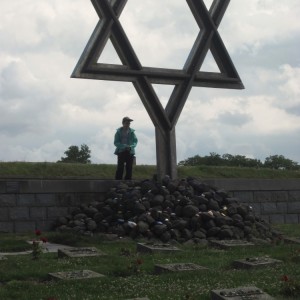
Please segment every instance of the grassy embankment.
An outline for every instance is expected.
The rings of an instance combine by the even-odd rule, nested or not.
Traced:
[[[80,164],[58,163],[49,163],[45,162],[40,163],[20,162],[0,162],[0,177],[41,177],[45,178],[62,177],[81,177],[101,179],[113,179],[116,167],[116,165],[108,164]],[[267,179],[282,178],[300,178],[300,171],[277,170],[261,168],[260,169],[252,168],[200,166],[193,167],[178,167],[178,178],[185,178],[189,176],[200,178],[263,178]],[[133,177],[138,180],[151,178],[156,172],[156,167],[152,165],[139,165],[134,166]]]

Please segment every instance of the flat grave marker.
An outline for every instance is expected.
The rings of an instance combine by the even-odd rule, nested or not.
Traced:
[[[280,260],[273,259],[268,257],[250,257],[252,258],[239,259],[241,260],[236,260],[233,262],[233,266],[236,268],[247,269],[251,269],[265,267],[272,266],[283,262]]]
[[[125,299],[128,300],[151,300],[149,298],[145,297],[143,298],[137,298]]]
[[[214,247],[216,247],[222,249],[230,249],[240,247],[248,247],[253,246],[256,244],[247,241],[241,240],[210,240],[210,245]]]
[[[181,251],[180,249],[176,247],[169,244],[159,244],[137,243],[137,252],[150,253],[161,252],[168,253]]]
[[[0,255],[0,262],[2,260],[6,260],[8,258],[4,257],[6,256]]]
[[[100,256],[105,255],[105,254],[94,247],[75,247],[73,248],[61,248],[57,250],[58,256],[59,258],[66,257],[76,258],[83,257],[89,257]]]
[[[75,270],[77,271],[58,272],[54,273],[50,273],[48,274],[51,278],[55,279],[64,280],[68,280],[85,279],[89,279],[93,278],[104,277],[104,275],[100,274],[90,270]]]
[[[207,270],[207,268],[196,264],[190,263],[174,263],[172,264],[159,264],[155,265],[155,273],[158,274],[164,273],[167,272],[179,272],[190,271]]]
[[[283,239],[284,243],[291,244],[300,244],[300,238],[290,237],[284,237]]]
[[[237,288],[227,289],[212,290],[211,293],[211,299],[214,300],[272,300],[276,298],[274,298],[264,292],[260,289],[254,286],[251,286],[247,287],[241,287]]]

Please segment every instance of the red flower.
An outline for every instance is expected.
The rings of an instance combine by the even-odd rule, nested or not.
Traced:
[[[140,265],[143,263],[142,259],[137,259],[136,262],[139,266]]]
[[[41,237],[40,239],[43,243],[47,243],[48,241],[49,240],[45,237]]]
[[[281,280],[285,282],[289,281],[289,279],[287,275],[283,275],[281,279]]]
[[[35,229],[35,234],[36,236],[40,236],[41,235],[41,231],[37,229],[36,231]]]

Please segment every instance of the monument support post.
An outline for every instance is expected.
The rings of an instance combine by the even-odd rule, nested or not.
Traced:
[[[176,142],[175,127],[170,130],[163,130],[158,127],[155,127],[156,145],[157,170],[158,180],[160,180],[166,175],[170,176],[173,180],[177,178],[177,165],[176,146]]]

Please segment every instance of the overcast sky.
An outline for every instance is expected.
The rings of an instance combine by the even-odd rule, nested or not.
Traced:
[[[150,118],[131,83],[78,79],[71,79],[70,76],[98,21],[98,17],[90,0],[0,0],[0,161],[57,162],[71,145],[87,144],[91,150],[93,163],[115,163],[113,139],[116,129],[121,126],[121,119],[127,115],[133,119],[132,126],[136,131],[139,142],[136,150],[138,164],[156,164],[155,131]],[[262,160],[271,155],[282,155],[300,163],[300,21],[300,0],[231,0],[219,29],[220,35],[245,86],[244,90],[193,88],[176,125],[177,153],[177,162],[196,155],[204,156],[210,153],[241,155]],[[120,20],[143,66],[181,69],[195,40],[199,30],[185,0],[128,0]],[[119,63],[119,58],[109,42],[101,57],[100,62]],[[164,107],[172,90],[172,86],[154,86]],[[201,70],[218,71],[215,63],[209,54]],[[205,1],[209,7],[212,1]]]

